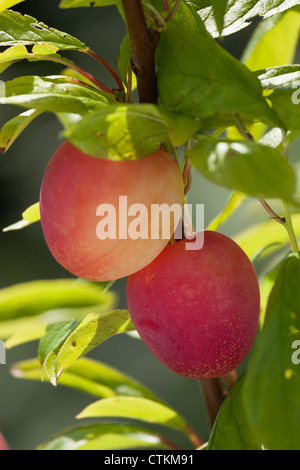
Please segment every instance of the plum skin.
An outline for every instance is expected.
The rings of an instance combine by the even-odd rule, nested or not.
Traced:
[[[183,181],[178,167],[173,158],[165,150],[159,150],[138,160],[132,161],[112,161],[105,159],[99,159],[85,154],[71,144],[70,141],[66,141],[57,150],[48,164],[42,182],[40,194],[41,223],[46,243],[54,258],[68,271],[76,276],[93,281],[108,281],[125,277],[141,269],[152,261],[169,242],[165,239],[110,239],[101,240],[97,237],[96,228],[100,218],[96,216],[97,207],[101,204],[112,204],[116,209],[118,219],[119,196],[127,196],[129,206],[138,203],[144,204],[150,210],[150,204],[178,204],[183,205],[184,197]]]
[[[159,360],[170,369],[181,375],[192,378],[215,378],[227,374],[238,366],[245,358],[250,350],[256,335],[259,321],[260,301],[259,285],[253,265],[245,253],[233,240],[222,234],[211,231],[204,231],[204,248],[190,252],[185,249],[186,239],[166,247],[162,253],[149,265],[140,271],[128,277],[127,284],[127,301],[132,320],[142,340]]]

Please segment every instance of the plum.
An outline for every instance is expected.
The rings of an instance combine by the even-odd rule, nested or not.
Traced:
[[[185,245],[191,241],[184,240],[168,245],[152,263],[136,273],[127,278],[127,301],[132,320],[141,338],[157,358],[165,365],[178,374],[192,378],[215,378],[226,374],[237,367],[246,357],[255,338],[258,326],[260,306],[260,292],[256,273],[251,262],[243,250],[230,238],[220,233],[212,231],[204,231],[204,247],[199,250],[187,250]]]
[[[151,224],[151,204],[158,205],[165,204],[183,206],[184,196],[183,182],[178,166],[172,157],[161,148],[152,154],[134,161],[111,161],[107,159],[100,159],[84,154],[67,140],[59,148],[51,159],[46,169],[41,186],[40,197],[41,222],[45,240],[52,255],[67,271],[81,278],[97,281],[106,281],[118,279],[129,275],[141,269],[154,260],[167,244],[181,216],[170,214],[170,230],[169,237],[163,237],[160,231],[157,238],[151,238],[150,228]],[[132,237],[124,235],[131,223],[138,226],[137,217],[129,216],[130,208],[136,205],[146,209],[147,214],[143,221],[149,227],[145,236]],[[115,233],[103,233],[105,224],[105,208],[113,208],[116,221]],[[120,198],[125,198],[128,206],[128,215],[124,207],[119,210]],[[108,227],[114,223],[106,215]],[[119,236],[121,228],[123,233]],[[102,233],[100,227],[102,222]]]

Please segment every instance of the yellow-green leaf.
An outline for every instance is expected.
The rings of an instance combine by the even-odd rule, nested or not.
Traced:
[[[22,213],[22,220],[19,221],[3,229],[3,232],[6,232],[14,230],[18,230],[28,226],[29,225],[36,222],[40,220],[40,211],[39,202],[34,204],[27,209]]]

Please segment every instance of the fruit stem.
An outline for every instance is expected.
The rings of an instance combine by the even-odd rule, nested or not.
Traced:
[[[122,0],[123,9],[125,14],[131,45],[132,53],[132,67],[137,79],[137,85],[139,97],[139,101],[142,103],[152,103],[157,104],[158,96],[156,82],[155,57],[155,50],[158,43],[159,33],[153,30],[148,30],[142,6],[141,0]]]
[[[199,379],[200,386],[201,388],[206,405],[208,417],[212,428],[220,408],[225,398],[221,384],[219,378],[211,378],[207,379]]]

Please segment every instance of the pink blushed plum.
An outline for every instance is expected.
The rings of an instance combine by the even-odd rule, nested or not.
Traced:
[[[143,341],[160,361],[176,373],[191,378],[214,378],[224,375],[237,367],[247,356],[257,332],[260,306],[260,296],[258,280],[253,265],[245,253],[233,240],[222,234],[210,231],[204,231],[204,247],[198,251],[186,250],[186,239],[166,247],[160,255],[148,266],[127,278],[127,301],[132,320]]]
[[[148,209],[150,222],[151,204],[176,204],[183,205],[184,194],[182,178],[178,166],[170,155],[162,149],[150,155],[135,161],[113,161],[95,158],[83,153],[67,140],[56,152],[47,166],[42,183],[40,196],[41,223],[47,245],[54,258],[68,271],[81,278],[98,281],[109,281],[127,276],[141,269],[154,260],[169,242],[161,236],[157,239],[145,238],[134,239],[129,237],[119,240],[119,230],[114,240],[111,236],[101,240],[96,230],[100,219],[97,215],[97,208],[101,205],[109,205],[116,209],[116,221],[123,220],[126,214],[119,213],[119,196],[126,196],[128,207],[134,204],[144,205]],[[175,218],[171,222],[171,236],[179,219]]]

